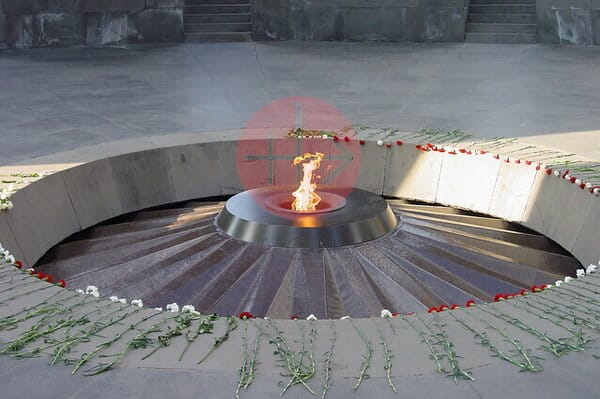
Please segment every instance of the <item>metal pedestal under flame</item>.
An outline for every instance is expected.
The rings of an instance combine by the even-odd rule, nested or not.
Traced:
[[[239,240],[277,247],[304,248],[326,248],[350,245],[372,240],[391,232],[397,225],[396,217],[385,199],[368,191],[354,189],[344,198],[348,190],[332,188],[320,191],[321,201],[315,212],[296,212],[291,210],[290,205],[294,199],[290,194],[290,186],[270,186],[242,192],[229,199],[221,213],[216,218],[216,225],[228,235]]]

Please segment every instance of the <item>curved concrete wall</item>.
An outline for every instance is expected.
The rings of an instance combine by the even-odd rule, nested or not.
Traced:
[[[71,234],[118,215],[158,205],[197,198],[231,194],[244,190],[236,171],[236,140],[192,144],[141,151],[97,160],[55,173],[27,186],[13,195],[14,209],[0,213],[0,243],[31,266],[50,248]],[[585,265],[600,259],[600,247],[597,243],[597,232],[600,227],[600,199],[570,182],[555,177],[524,163],[504,162],[489,155],[473,155],[432,152],[424,153],[409,145],[387,147],[368,142],[360,147],[362,167],[356,183],[357,187],[385,195],[439,203],[489,214],[508,220],[519,222],[550,237],[572,253]],[[329,141],[328,146],[342,146],[346,143]]]

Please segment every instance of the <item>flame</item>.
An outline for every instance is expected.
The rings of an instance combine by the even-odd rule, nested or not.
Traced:
[[[314,212],[321,199],[315,192],[316,184],[312,183],[313,171],[319,168],[321,161],[325,154],[318,152],[315,153],[306,153],[302,156],[296,157],[293,162],[294,167],[295,166],[302,163],[303,173],[303,177],[297,189],[292,194],[295,199],[292,204],[292,210],[303,212]]]

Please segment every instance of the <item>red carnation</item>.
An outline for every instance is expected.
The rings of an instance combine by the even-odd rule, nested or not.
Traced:
[[[480,153],[481,154],[483,155],[487,153],[486,152],[485,150],[481,150]]]
[[[578,179],[574,176],[573,175],[570,179],[570,182],[573,183]]]
[[[469,155],[473,154],[472,153],[469,149],[466,153]]]
[[[47,281],[45,282],[51,283],[53,280],[52,276],[48,274],[45,274],[43,279],[41,280]]]
[[[334,135],[333,138],[334,141],[337,142],[339,141],[339,137]]]
[[[509,163],[510,161],[509,157],[508,159],[507,157],[504,161],[504,162]]]
[[[386,143],[386,147],[389,148],[391,148],[392,145],[390,143]]]
[[[444,153],[445,151],[445,149],[443,148],[439,148],[438,151]]]
[[[453,155],[457,155],[458,154],[454,151],[450,151],[449,154]]]
[[[515,162],[515,163],[520,164],[521,162],[520,158],[519,160],[518,158]]]
[[[397,316],[401,314],[397,312],[393,312],[392,315],[392,317],[396,317]]]
[[[459,149],[460,154],[461,153],[465,153],[466,151],[466,149],[461,149],[463,148]]]
[[[532,163],[533,162],[529,160],[525,160],[526,165],[531,165]]]
[[[499,159],[500,158],[499,155],[495,155],[493,156],[495,159]]]
[[[434,313],[438,312],[438,308],[434,307],[430,307],[432,308],[429,308],[427,312],[430,313]]]
[[[17,260],[16,260],[14,264],[18,269],[22,269],[22,265],[23,266],[21,261]]]
[[[536,285],[533,285],[530,289],[531,292],[537,292],[541,291],[541,288]]]
[[[432,148],[435,146],[431,143],[427,143],[427,147]]]
[[[365,140],[361,140],[363,139],[359,140],[359,144],[362,145],[366,144],[365,143]]]
[[[67,287],[66,286],[66,283],[64,279],[62,279],[58,281],[57,285],[63,288]]]
[[[475,305],[476,304],[474,300],[472,299],[470,299],[466,302],[465,307],[467,307],[467,308]]]
[[[524,296],[527,295],[527,291],[525,289],[521,289],[520,294],[520,295]]]
[[[447,310],[450,308],[445,304],[443,304],[439,306],[438,311],[441,311],[439,312]]]
[[[404,144],[403,143],[401,140],[397,140],[396,143],[399,147],[400,146]]]
[[[540,170],[541,168],[541,164],[539,164],[536,166],[536,170]]]
[[[452,304],[450,308],[450,310],[454,310],[459,308],[461,307],[457,304]]]
[[[411,312],[407,314],[407,316],[411,316],[416,314],[416,312]]]
[[[247,312],[242,312],[239,316],[239,318],[243,320],[250,319],[254,318],[254,317],[251,313],[246,311]]]
[[[545,173],[546,171],[547,176],[548,175],[552,174],[552,169],[550,168],[546,168]]]
[[[494,301],[497,302],[501,301],[506,300],[506,296],[503,294],[496,294],[494,297]]]
[[[580,187],[583,191],[584,188],[585,190],[586,184],[582,182],[580,185]]]
[[[544,284],[539,287],[541,289],[539,290],[543,290],[547,289],[547,284]]]
[[[345,136],[344,139],[345,142],[349,142],[350,140],[351,139],[347,136]]]
[[[415,148],[417,149],[421,149],[421,145],[416,145]]]
[[[299,317],[295,315],[293,317],[292,315],[290,319],[293,320],[298,320]]]

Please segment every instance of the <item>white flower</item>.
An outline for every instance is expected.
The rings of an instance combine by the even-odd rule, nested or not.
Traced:
[[[311,321],[316,321],[317,319],[315,315],[313,314],[311,314],[305,319]]]
[[[90,285],[91,286],[87,286],[86,291],[85,289],[86,294],[90,294],[98,291],[98,288],[96,286]]]
[[[163,308],[161,307],[157,307],[153,309],[157,311],[159,312],[162,312],[163,310]]]
[[[6,257],[6,259],[9,263],[13,264],[15,263],[15,259],[13,255],[10,255]]]
[[[597,196],[600,194],[600,189],[598,188],[594,188],[593,190],[593,194]]]
[[[552,284],[547,284],[546,287],[546,289],[550,289],[554,287]]]
[[[569,276],[565,276],[564,281],[565,283],[569,283],[572,279],[573,278]]]
[[[119,302],[119,298],[116,296],[112,296],[109,298],[111,302]]]
[[[578,278],[581,277],[585,276],[585,270],[583,269],[577,269],[576,272]]]
[[[131,305],[136,306],[140,308],[144,307],[143,306],[143,303],[141,299],[135,299],[131,301]]]
[[[381,312],[380,317],[383,318],[387,318],[392,317],[392,313],[388,310],[386,309],[382,309]]]
[[[565,174],[564,179],[569,180],[570,180],[571,176],[569,174]]]
[[[122,298],[117,301],[122,304],[127,304],[127,299],[123,298]]]
[[[581,185],[582,182],[581,179],[576,179],[575,182],[575,184],[580,185]]]
[[[264,320],[270,320],[270,317],[266,316],[265,315]]]
[[[196,311],[194,306],[192,305],[186,305],[181,308],[181,312],[184,313],[188,312],[191,313],[195,313]]]
[[[322,136],[323,139],[328,139],[329,137],[329,136],[325,134],[323,135]]]
[[[559,177],[560,176],[560,172],[557,170],[556,169],[553,173],[555,177]]]
[[[592,184],[588,182],[588,183],[585,184],[585,186],[588,190],[589,189],[592,187]]]
[[[586,273],[589,274],[590,274],[596,271],[598,267],[599,266],[593,265],[595,264],[590,264],[586,269]]]
[[[175,313],[179,312],[179,305],[176,303],[166,304],[166,309],[171,312]]]
[[[382,140],[378,140],[377,143],[378,146],[383,146],[384,142]]]
[[[352,318],[351,317],[347,315],[348,316],[343,316],[339,319],[344,320]]]
[[[30,273],[34,273],[35,272],[34,268],[29,268],[27,271]]]
[[[558,287],[560,287],[563,283],[563,281],[562,280],[558,280],[555,282],[555,286]]]
[[[85,292],[81,289],[77,289],[76,292],[77,293],[81,294],[85,294]]]

